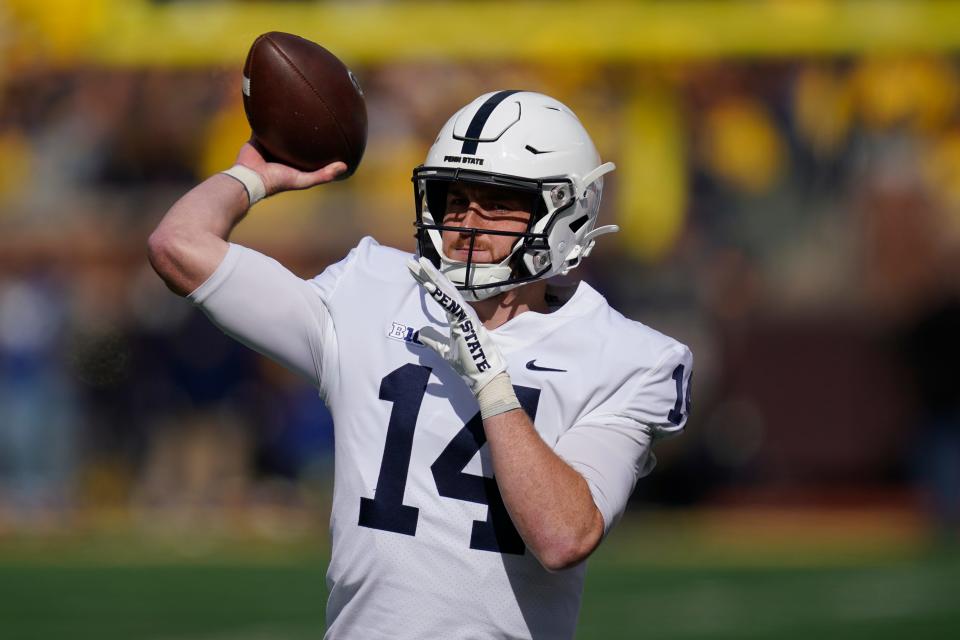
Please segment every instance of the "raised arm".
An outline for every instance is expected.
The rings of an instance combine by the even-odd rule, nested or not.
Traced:
[[[179,295],[185,296],[201,285],[216,269],[227,253],[229,236],[235,226],[243,219],[250,207],[247,190],[236,178],[223,174],[216,174],[192,189],[177,201],[167,212],[148,240],[148,256],[153,267],[170,289]],[[347,167],[343,162],[335,162],[315,172],[302,172],[282,164],[267,162],[252,144],[245,143],[238,154],[237,163],[253,170],[262,179],[266,196],[289,190],[304,189],[331,181]]]

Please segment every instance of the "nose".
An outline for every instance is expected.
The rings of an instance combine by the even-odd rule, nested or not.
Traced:
[[[482,216],[480,213],[479,207],[475,202],[471,202],[464,214],[461,223],[461,227],[471,227],[476,228],[478,223],[482,221]]]
[[[485,211],[477,201],[471,200],[465,210],[457,217],[455,226],[467,228],[484,228],[487,226],[488,218]]]

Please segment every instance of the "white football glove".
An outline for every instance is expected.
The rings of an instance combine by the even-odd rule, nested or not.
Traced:
[[[444,335],[431,326],[420,328],[418,339],[452,366],[473,392],[479,403],[482,417],[486,418],[520,407],[506,370],[506,363],[500,351],[478,318],[473,308],[469,306],[456,288],[428,259],[422,257],[418,260],[411,259],[407,265],[414,278],[428,294],[445,310],[449,327],[449,336]]]

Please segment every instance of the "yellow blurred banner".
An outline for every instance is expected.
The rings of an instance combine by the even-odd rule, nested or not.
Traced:
[[[0,10],[6,49],[13,51],[13,61],[39,60],[60,65],[83,63],[124,66],[237,64],[256,35],[269,30],[290,31],[318,41],[353,63],[416,59],[564,61],[577,60],[647,60],[728,56],[779,56],[940,51],[960,49],[960,2],[940,0],[711,0],[562,2],[545,0],[474,2],[267,2],[120,0],[7,0]]]
[[[653,261],[663,258],[675,244],[685,224],[687,184],[684,128],[680,106],[673,91],[663,84],[651,84],[633,89],[625,108],[622,135],[623,144],[619,156],[618,176],[617,221],[623,232],[624,245],[635,258]]]

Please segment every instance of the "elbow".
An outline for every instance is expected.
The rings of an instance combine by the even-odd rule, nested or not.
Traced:
[[[593,520],[586,530],[577,534],[571,534],[560,536],[543,544],[536,554],[535,554],[543,567],[550,572],[557,572],[573,568],[587,559],[599,545],[603,534],[603,523],[602,516],[597,511]]]
[[[560,542],[545,547],[538,555],[541,565],[548,571],[552,573],[566,570],[574,567],[587,559],[597,545],[587,545],[577,541],[571,541],[567,543]]]
[[[176,262],[175,257],[177,250],[175,237],[170,233],[158,227],[149,237],[147,243],[147,254],[149,262],[155,271],[163,278],[171,271]]]
[[[183,257],[186,250],[184,246],[184,240],[178,237],[176,233],[167,231],[160,227],[149,236],[147,243],[147,257],[153,269],[173,292],[181,296],[187,295],[190,291],[184,282],[182,265],[185,263]]]
[[[169,251],[170,245],[168,235],[159,228],[152,232],[147,241],[147,255],[152,267],[159,273],[164,263]]]
[[[588,554],[582,555],[570,550],[560,549],[544,553],[540,559],[541,564],[549,573],[554,573],[566,570],[574,567],[586,559]]]

